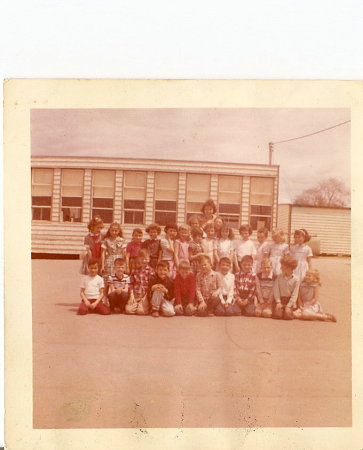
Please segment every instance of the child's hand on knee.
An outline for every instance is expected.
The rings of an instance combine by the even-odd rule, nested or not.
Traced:
[[[174,307],[176,314],[177,312],[182,313],[183,311],[182,305],[179,304]]]

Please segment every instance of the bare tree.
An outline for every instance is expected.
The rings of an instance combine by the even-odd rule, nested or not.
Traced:
[[[342,207],[347,206],[350,200],[349,191],[342,181],[332,177],[318,183],[314,186],[305,190],[299,195],[295,197],[294,204],[303,205],[321,206]]]

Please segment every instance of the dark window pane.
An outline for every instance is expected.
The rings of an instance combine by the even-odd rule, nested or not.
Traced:
[[[162,201],[158,200],[156,201],[155,202],[155,209],[158,210],[176,211],[176,201]]]
[[[124,208],[127,209],[139,209],[143,210],[144,208],[145,202],[142,200],[124,200]],[[134,222],[129,222],[132,223]]]
[[[266,227],[270,232],[271,230],[271,217],[265,217],[251,216],[250,220],[250,224],[253,230],[256,230],[262,227]]]
[[[50,221],[51,208],[32,208],[32,219],[35,220],[45,220]]]
[[[226,225],[227,225],[233,228],[238,228],[239,226],[239,217],[237,216],[235,216],[221,215]]]
[[[70,206],[68,207],[77,206],[82,206],[82,198],[80,197],[62,197],[62,206]]]
[[[93,198],[93,207],[96,208],[108,208],[112,209],[113,207],[113,199],[107,198]]]
[[[219,211],[220,213],[235,214],[240,214],[240,209],[241,209],[240,205],[236,204],[219,204]]]
[[[258,215],[271,215],[272,208],[269,206],[265,206],[251,205],[251,214]]]
[[[50,215],[51,211],[50,208],[41,208],[41,218],[42,220],[46,220],[50,221]]]
[[[49,196],[33,196],[32,199],[32,204],[35,206],[50,206],[51,204],[51,197]]]
[[[78,208],[62,208],[63,221],[77,222],[81,222],[82,209]]]
[[[94,215],[99,215],[105,223],[112,223],[113,221],[113,210],[111,210],[97,209],[93,208],[92,213],[92,217],[96,216]]]
[[[131,224],[143,224],[143,219],[144,213],[140,211],[124,211],[124,223]]]
[[[39,208],[32,208],[32,219],[35,220],[40,220],[41,218],[41,209]]]
[[[168,223],[175,223],[176,221],[176,213],[170,212],[157,212],[159,211],[155,212],[155,222],[160,225],[165,225]]]

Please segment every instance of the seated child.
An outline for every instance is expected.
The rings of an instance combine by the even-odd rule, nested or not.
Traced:
[[[150,238],[146,240],[142,243],[142,249],[146,249],[149,255],[150,265],[155,271],[156,265],[159,260],[161,250],[160,239],[158,239],[158,235],[161,233],[161,229],[159,225],[155,224],[151,224],[146,228],[146,232],[148,233]]]
[[[135,262],[136,267],[132,272],[130,279],[131,283],[131,290],[129,300],[126,305],[125,310],[126,314],[132,314],[145,315],[149,314],[148,286],[151,278],[155,272],[149,265],[149,260],[145,251],[141,250]]]
[[[223,257],[219,260],[218,267],[218,275],[220,279],[221,285],[219,296],[219,301],[215,309],[215,316],[231,316],[235,314],[233,303],[234,297],[234,292],[235,276],[231,271],[232,261],[227,257]]]
[[[235,315],[255,316],[255,307],[254,300],[255,302],[256,285],[255,276],[252,272],[253,266],[253,257],[250,255],[244,255],[239,262],[240,271],[235,275]]]
[[[108,288],[108,298],[110,306],[110,311],[113,312],[115,308],[119,308],[121,314],[125,311],[125,306],[129,298],[130,290],[130,279],[126,273],[126,263],[125,259],[121,258],[117,258],[114,262],[114,275],[110,275],[107,280]]]
[[[319,301],[319,290],[320,282],[319,271],[311,269],[307,271],[303,280],[300,285],[297,303],[298,309],[294,313],[294,317],[303,320],[318,320],[336,322],[336,318],[332,314],[324,313]]]
[[[175,302],[174,308],[176,315],[183,315],[190,316],[194,314],[196,310],[196,301],[195,297],[196,293],[196,283],[195,276],[191,270],[190,264],[188,261],[182,260],[179,265],[178,272],[174,280],[174,284]]]
[[[272,318],[273,296],[273,289],[274,281],[276,277],[273,273],[272,264],[271,260],[267,257],[261,261],[260,266],[261,271],[256,275],[256,293],[258,302],[256,307],[255,312],[256,317]]]
[[[214,315],[214,311],[219,301],[218,298],[221,286],[221,282],[219,277],[216,272],[212,270],[212,263],[210,257],[206,255],[200,256],[199,262],[200,270],[197,275],[196,284],[196,293],[198,304],[197,315],[200,316]]]
[[[151,302],[152,313],[150,314],[154,317],[159,317],[159,311],[164,316],[174,316],[175,314],[173,303],[174,293],[173,282],[169,276],[169,265],[167,261],[160,261],[156,267],[156,274],[150,279],[148,291]]]
[[[80,288],[80,295],[82,300],[79,306],[77,314],[81,315],[85,315],[92,312],[97,314],[106,315],[110,314],[110,311],[103,301],[104,295],[104,281],[102,277],[98,275],[99,265],[97,259],[88,259],[88,275],[84,275],[82,278]]]
[[[278,319],[293,320],[293,309],[296,308],[296,304],[299,290],[299,280],[293,272],[296,268],[298,263],[297,260],[290,255],[287,255],[282,257],[280,261],[281,267],[281,272],[275,279],[273,288],[275,305],[275,309],[273,314],[273,318]]]

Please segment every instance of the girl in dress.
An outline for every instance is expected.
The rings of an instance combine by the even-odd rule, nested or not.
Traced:
[[[110,226],[102,243],[101,248],[101,266],[100,271],[104,278],[107,280],[109,276],[114,275],[114,263],[117,258],[125,259],[125,251],[126,245],[121,227],[119,223],[113,222]]]
[[[311,265],[311,260],[313,255],[310,247],[306,244],[310,239],[308,232],[304,229],[300,229],[294,231],[294,245],[290,249],[290,254],[298,261],[298,265],[294,272],[294,273],[298,278],[300,280],[304,279],[307,270],[312,268]]]
[[[175,258],[176,268],[178,269],[179,265],[181,261],[187,261],[189,264],[189,254],[190,232],[190,227],[187,225],[181,225],[178,229],[178,233],[179,237],[175,241]]]
[[[81,256],[82,260],[83,259],[80,270],[81,274],[86,275],[88,274],[88,261],[91,259],[95,259],[98,263],[100,268],[101,262],[101,244],[103,237],[101,231],[104,225],[101,216],[97,215],[92,218],[87,225],[89,232],[84,239],[84,252]]]
[[[277,275],[281,273],[281,268],[280,259],[289,253],[288,246],[285,242],[285,232],[281,229],[277,229],[273,231],[272,236],[273,243],[270,244],[269,251],[270,259],[272,263],[272,267],[274,275]]]
[[[220,237],[217,241],[216,247],[214,255],[215,256],[216,264],[218,264],[221,258],[226,257],[231,261],[231,268],[232,268],[234,256],[234,234],[232,228],[226,225],[223,225],[220,232]]]
[[[139,228],[134,228],[132,235],[132,241],[127,244],[126,249],[126,272],[130,275],[136,265],[136,260],[142,247],[143,231]]]
[[[161,246],[161,254],[160,261],[164,261],[168,263],[169,269],[168,276],[173,280],[176,274],[175,265],[175,240],[177,236],[178,232],[178,226],[175,224],[168,224],[164,227],[165,237],[160,240]]]
[[[252,256],[253,262],[256,255],[256,249],[254,244],[250,238],[252,232],[252,228],[249,224],[239,226],[239,231],[241,238],[234,241],[235,254],[234,255],[234,261],[235,273],[238,273],[240,270],[240,263],[244,256],[248,255]]]
[[[215,238],[215,234],[214,227],[213,223],[208,223],[204,228],[204,233],[205,231],[206,235],[202,242],[202,246],[205,254],[209,256],[212,266],[213,270],[215,266],[215,262],[214,258],[217,242]]]
[[[224,222],[222,218],[218,216],[217,216],[214,221],[214,223],[215,237],[219,239],[221,236],[221,232],[223,225],[224,227]]]
[[[256,254],[256,258],[254,262],[254,271],[257,275],[261,270],[261,262],[266,258],[268,258],[269,254],[269,249],[270,245],[267,241],[268,233],[268,229],[264,227],[263,227],[259,229],[258,229],[257,233]]]
[[[308,270],[306,273],[304,278],[300,285],[297,303],[298,309],[294,311],[294,317],[303,320],[318,320],[336,322],[336,318],[332,314],[324,313],[319,301],[319,289],[320,283],[319,272],[316,270]]]
[[[205,254],[204,253],[202,245],[203,231],[199,228],[194,228],[191,230],[192,240],[189,244],[189,257],[190,263],[192,270],[195,275],[199,272],[199,257]]]

